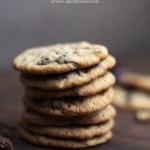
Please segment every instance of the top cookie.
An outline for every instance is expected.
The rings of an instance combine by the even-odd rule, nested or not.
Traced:
[[[36,74],[51,74],[67,72],[79,68],[83,68],[92,66],[99,63],[100,61],[108,56],[108,53],[107,48],[101,45],[88,43],[89,42],[80,42],[78,43],[74,43],[58,44],[49,46],[33,48],[29,49],[25,51],[17,57],[15,58],[14,63],[14,68],[20,71],[25,73]]]

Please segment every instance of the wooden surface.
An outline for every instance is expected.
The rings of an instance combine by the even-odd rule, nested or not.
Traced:
[[[13,143],[14,147],[14,150],[43,150],[47,148],[43,148],[36,146],[30,144],[17,137],[16,130],[18,126],[19,115],[22,111],[22,107],[21,98],[23,94],[23,88],[21,84],[19,82],[19,78],[17,73],[12,72],[8,73],[5,72],[0,74],[0,132],[2,132],[5,128],[9,130],[10,132],[10,138]],[[114,138],[109,142],[100,146],[92,147],[94,148],[89,148],[89,150],[121,150],[119,149],[126,150],[150,150],[150,124],[147,124],[137,123],[135,119],[133,114],[128,112],[118,111],[118,114],[116,118],[116,124],[114,130]],[[49,149],[50,150],[55,149],[53,148]]]

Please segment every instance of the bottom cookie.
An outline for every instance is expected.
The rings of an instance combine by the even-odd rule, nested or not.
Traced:
[[[72,140],[68,139],[56,138],[46,137],[34,134],[32,134],[24,129],[25,128],[20,128],[19,131],[20,136],[27,141],[34,144],[41,146],[52,147],[67,148],[74,149],[79,148],[83,148],[95,146],[99,144],[102,144],[108,141],[112,138],[112,132],[109,132],[101,136],[95,137],[91,139],[82,141],[83,140]]]

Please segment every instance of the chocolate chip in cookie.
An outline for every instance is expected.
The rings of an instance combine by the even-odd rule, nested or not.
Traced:
[[[42,57],[42,59],[39,63],[38,61],[38,65],[46,65],[51,63],[52,61],[47,57]]]

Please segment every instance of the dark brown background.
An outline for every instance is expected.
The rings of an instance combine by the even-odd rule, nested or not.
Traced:
[[[124,65],[134,71],[145,72],[150,73],[149,65],[150,61],[149,57],[150,55],[150,0],[100,0],[100,4],[51,4],[49,0],[26,0],[22,1],[18,0],[9,0],[11,1],[1,0],[0,3],[0,133],[5,128],[9,129],[10,133],[10,138],[15,146],[15,150],[42,150],[43,148],[36,147],[23,141],[16,136],[16,129],[18,125],[19,118],[22,108],[21,98],[23,94],[23,88],[19,81],[18,73],[12,70],[12,62],[15,56],[23,50],[29,47],[45,45],[52,43],[86,40],[96,43],[101,43],[107,46],[112,54],[114,54],[118,61],[118,65]],[[106,150],[129,150],[133,149],[140,150],[150,150],[150,124],[142,124],[135,122],[134,113],[118,111],[114,133],[114,138],[107,144],[93,148],[89,150],[99,150],[97,149]]]
[[[11,68],[11,64],[14,57],[23,50],[30,47],[42,45],[46,45],[51,43],[62,42],[74,41],[87,40],[91,42],[100,43],[104,44],[110,49],[111,53],[115,54],[120,62],[130,67],[130,64],[126,64],[124,60],[128,59],[129,54],[133,56],[132,62],[135,63],[143,58],[144,64],[147,64],[150,52],[150,0],[100,0],[100,4],[51,4],[49,0],[26,0],[22,1],[18,0],[10,0],[12,1],[1,0],[0,3],[0,70],[9,69]]]

